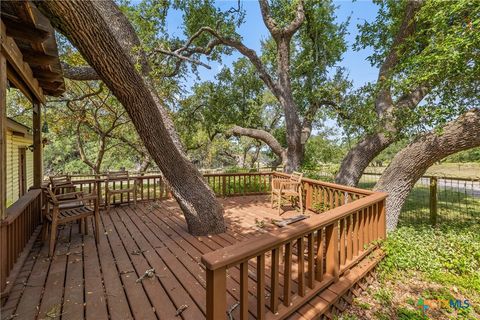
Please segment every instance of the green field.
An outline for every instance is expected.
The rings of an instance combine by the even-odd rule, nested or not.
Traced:
[[[444,177],[455,177],[471,179],[478,178],[480,179],[480,163],[443,163],[441,164],[433,165],[427,170],[426,175],[432,175]],[[368,172],[382,173],[386,167],[369,167],[365,170]]]

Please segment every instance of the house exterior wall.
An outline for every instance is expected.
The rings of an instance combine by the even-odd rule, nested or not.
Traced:
[[[22,136],[14,135],[11,130],[7,130],[6,138],[7,148],[7,178],[6,201],[6,206],[8,207],[19,199],[20,191],[19,168],[19,148],[26,148],[33,144],[33,138],[29,135]],[[33,152],[27,149],[25,153],[26,159],[26,189],[30,188],[33,184]]]

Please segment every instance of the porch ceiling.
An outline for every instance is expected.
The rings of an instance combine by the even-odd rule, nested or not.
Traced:
[[[34,78],[38,81],[38,85],[43,91],[45,95],[57,96],[61,94],[65,91],[65,87],[62,70],[58,54],[58,50],[54,30],[48,19],[44,16],[32,2],[23,0],[8,1],[1,1],[0,13],[1,11],[1,20],[5,27],[6,36],[13,39],[21,54],[23,62],[27,64],[30,68]],[[11,81],[13,86],[20,86],[15,81]],[[19,75],[21,79],[23,75]]]

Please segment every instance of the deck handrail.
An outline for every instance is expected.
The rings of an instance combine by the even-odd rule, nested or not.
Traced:
[[[366,192],[360,189],[340,186],[305,178],[307,198],[314,196],[307,194],[310,187],[319,185],[326,188],[322,199],[330,202],[333,206],[325,212],[287,227],[203,255],[201,259],[206,269],[207,320],[224,319],[227,311],[226,295],[227,291],[227,268],[238,268],[240,273],[239,307],[240,319],[247,319],[251,316],[261,319],[285,319],[309,300],[333,283],[338,281],[340,276],[360,262],[377,247],[377,240],[386,238],[386,222],[385,203],[387,194],[380,192]],[[270,273],[270,300],[267,311],[265,297],[266,288],[265,281],[265,261],[268,254],[271,258]],[[249,303],[249,281],[256,281],[256,304],[252,307]],[[280,301],[280,276],[283,276],[283,297]],[[249,268],[253,266],[256,270],[256,276],[251,276]],[[298,275],[296,279],[292,276],[295,263]],[[295,244],[297,260],[292,259]],[[292,281],[297,281],[296,291],[293,290]],[[283,271],[279,256],[283,256]],[[273,175],[286,177],[282,173]]]
[[[228,268],[255,257],[274,248],[283,244],[317,230],[348,216],[352,213],[363,209],[387,198],[387,194],[382,192],[377,192],[372,195],[330,210],[320,215],[313,216],[308,219],[296,223],[289,228],[283,228],[275,230],[268,234],[246,240],[239,243],[210,252],[202,256],[201,261],[208,269],[213,270],[224,267]]]
[[[40,230],[40,225],[42,221],[41,213],[42,193],[40,189],[32,189],[26,193],[10,207],[6,211],[7,216],[0,222],[0,244],[1,246],[0,251],[2,254],[0,258],[0,288],[2,300],[11,288],[12,280],[7,286],[7,277],[14,279],[20,270],[19,266],[23,265],[23,260],[28,255],[21,253],[26,251],[28,252]]]
[[[2,225],[9,225],[15,221],[24,211],[31,202],[41,195],[41,189],[32,189],[19,198],[16,202],[6,209],[6,217],[0,221]]]
[[[355,193],[367,196],[368,195],[370,195],[374,193],[373,191],[359,188],[327,182],[304,177],[303,179],[302,177],[302,182],[318,185],[320,185],[328,187],[337,189],[342,191]],[[274,177],[275,176],[282,177],[289,177],[289,174],[280,172],[273,172]]]

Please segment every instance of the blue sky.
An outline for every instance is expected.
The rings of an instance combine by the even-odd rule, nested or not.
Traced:
[[[336,12],[338,22],[345,22],[350,15],[351,18],[347,37],[348,49],[339,65],[344,67],[349,71],[349,76],[353,81],[355,87],[358,87],[370,81],[375,81],[377,76],[377,69],[372,67],[366,59],[370,52],[368,49],[357,52],[352,50],[352,44],[354,43],[357,32],[357,24],[365,21],[370,21],[374,20],[377,12],[377,6],[370,1],[335,1],[334,4],[339,7]],[[256,0],[243,0],[242,5],[246,12],[246,21],[238,30],[242,36],[245,45],[259,52],[260,48],[261,40],[267,38],[268,32],[263,23],[258,3]],[[167,17],[167,28],[169,33],[181,37],[183,34],[181,29],[182,17],[176,12],[174,12]],[[213,79],[216,73],[223,67],[220,63],[211,62],[212,70],[200,67],[200,77],[202,81]],[[235,51],[232,55],[223,57],[223,65],[231,66],[229,65],[241,56]],[[236,0],[228,1],[218,1],[218,7],[227,10],[232,7],[236,7]],[[198,80],[192,77],[186,83],[187,89]]]

